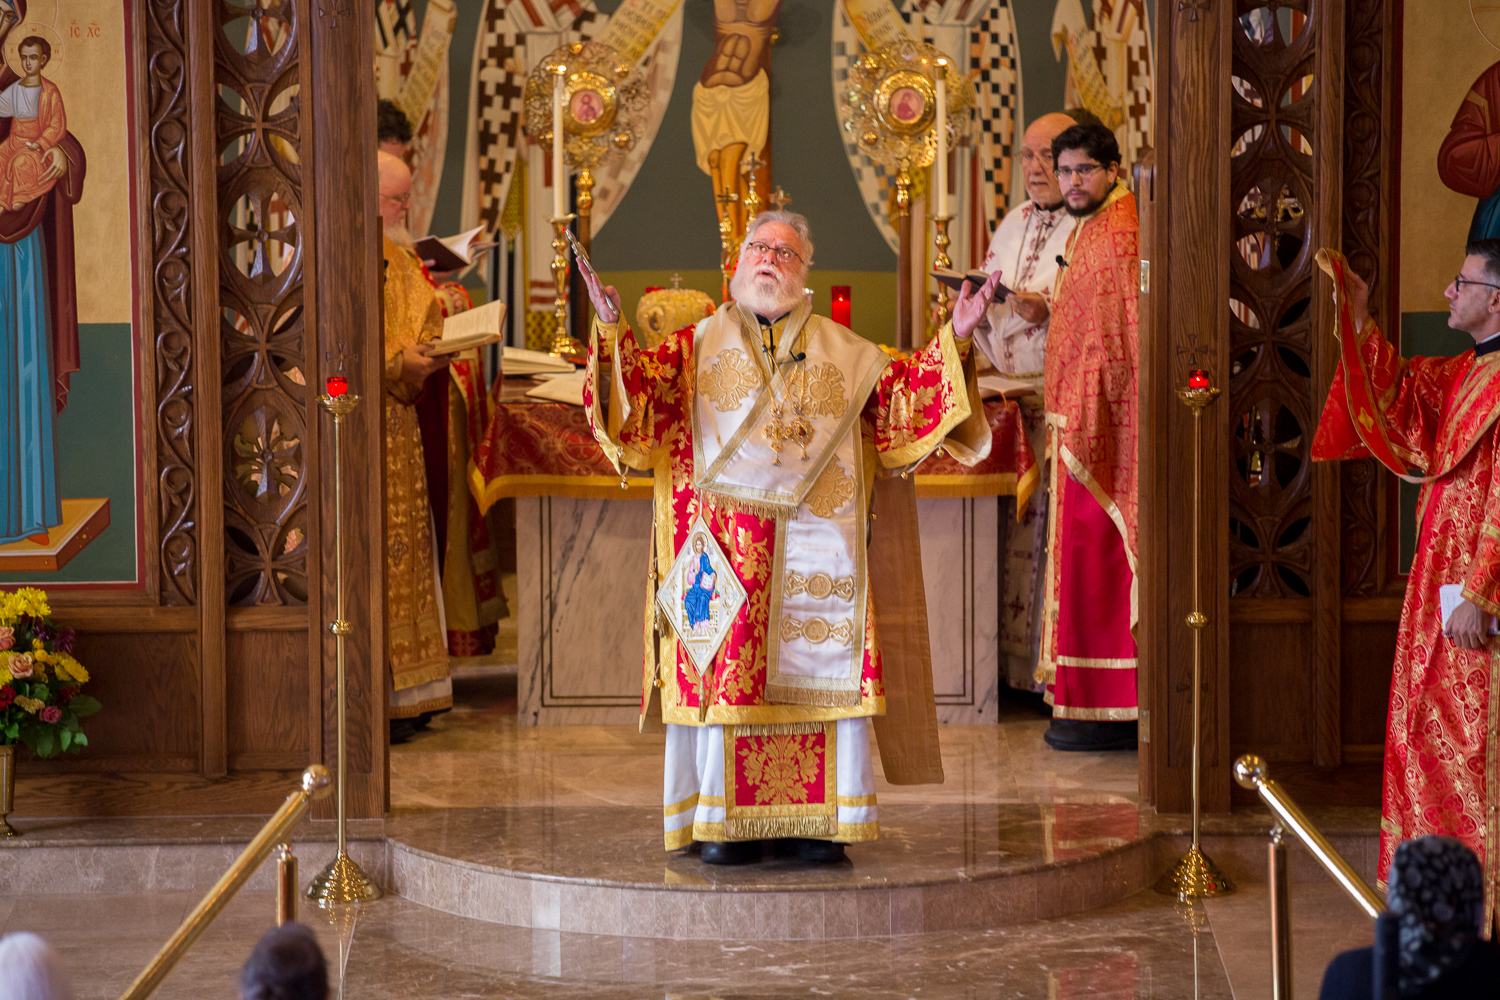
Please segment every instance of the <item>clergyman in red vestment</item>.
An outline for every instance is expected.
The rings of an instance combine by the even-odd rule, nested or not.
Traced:
[[[1495,816],[1500,803],[1495,725],[1500,718],[1500,646],[1489,636],[1500,610],[1500,425],[1500,239],[1469,243],[1460,273],[1444,292],[1450,304],[1449,326],[1472,335],[1476,348],[1452,358],[1403,358],[1383,337],[1368,314],[1368,288],[1339,255],[1326,251],[1318,259],[1333,276],[1341,358],[1313,445],[1315,460],[1374,456],[1407,480],[1423,483],[1417,510],[1419,534],[1399,625],[1388,717],[1378,878],[1383,888],[1398,843],[1431,833],[1456,837],[1476,852],[1485,867],[1487,927],[1493,922],[1498,879]],[[1444,625],[1440,587],[1456,586],[1461,597]]]
[[[1058,750],[1134,749],[1136,742],[1137,503],[1138,221],[1135,199],[1120,181],[1120,154],[1113,133],[1098,124],[1066,129],[1052,144],[1057,171],[1069,212],[1078,219],[1058,273],[1045,364],[1046,416],[1051,475],[1048,555],[1042,644],[1037,675],[1053,708],[1053,723],[1044,738]]]

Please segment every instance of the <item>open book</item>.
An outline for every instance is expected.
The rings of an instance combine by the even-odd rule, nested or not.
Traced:
[[[506,376],[529,376],[541,373],[572,373],[577,369],[572,363],[547,353],[506,346],[504,350],[501,363],[502,373]]]
[[[981,397],[986,399],[996,397],[1017,398],[1039,394],[1038,390],[1032,383],[1009,378],[996,374],[979,376],[977,381]]]
[[[483,231],[483,225],[457,235],[443,238],[430,236],[417,240],[412,249],[424,262],[432,260],[431,269],[440,272],[453,271],[468,266],[479,252],[498,246],[497,242],[474,243],[475,238]]]
[[[448,317],[444,322],[442,337],[433,340],[429,355],[447,355],[496,343],[502,339],[501,328],[507,308],[503,302],[495,301]]]
[[[526,392],[526,396],[583,406],[583,390],[585,382],[585,371],[579,370],[565,374],[553,373],[546,380]]]

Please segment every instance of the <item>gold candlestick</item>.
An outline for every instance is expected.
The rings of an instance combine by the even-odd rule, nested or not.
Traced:
[[[334,416],[333,449],[335,495],[334,513],[336,617],[327,627],[335,637],[336,661],[337,770],[336,775],[337,851],[335,858],[314,878],[306,891],[306,897],[322,908],[380,898],[381,890],[347,854],[346,712],[347,702],[345,638],[353,630],[345,617],[345,594],[343,580],[342,470],[341,459],[341,431],[343,419],[359,404],[359,396],[346,392],[336,396],[325,393],[318,397],[318,404]]]
[[[721,238],[721,269],[722,277],[721,300],[726,303],[729,299],[729,286],[733,274],[736,251],[735,229],[730,206],[739,200],[738,194],[732,192],[727,188],[715,198],[721,207],[719,230]]]
[[[1201,716],[1202,632],[1209,620],[1201,609],[1200,565],[1201,553],[1202,459],[1202,412],[1221,392],[1211,384],[1206,371],[1195,368],[1189,373],[1189,386],[1178,390],[1179,398],[1192,410],[1194,419],[1194,460],[1192,514],[1192,609],[1185,622],[1192,630],[1193,645],[1191,790],[1192,794],[1192,838],[1190,851],[1154,886],[1159,892],[1177,896],[1179,900],[1216,897],[1233,893],[1234,885],[1200,849],[1201,800]]]
[[[566,229],[576,215],[569,214],[549,219],[555,229],[552,244],[555,254],[551,267],[556,289],[554,304],[555,330],[549,353],[570,360],[580,358],[585,354],[582,345],[571,336],[567,328],[567,308],[568,304],[567,283],[569,268],[566,254],[567,248]]]
[[[747,229],[746,236],[748,236],[748,228],[752,220],[759,214],[762,204],[762,200],[758,190],[757,177],[759,168],[766,165],[766,161],[761,160],[756,153],[752,152],[744,163],[743,170],[747,177],[747,192],[745,198],[745,224]]]
[[[935,240],[936,254],[933,267],[940,269],[949,269],[953,265],[947,251],[951,241],[947,232],[953,216],[939,215],[932,218],[936,231]],[[936,325],[939,329],[948,322],[951,314],[945,288],[940,283],[937,294]]]

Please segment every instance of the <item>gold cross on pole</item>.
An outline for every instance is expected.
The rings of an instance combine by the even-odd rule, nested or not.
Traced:
[[[777,185],[768,200],[778,210],[784,210],[786,205],[792,203],[793,199],[786,195],[781,186]]]

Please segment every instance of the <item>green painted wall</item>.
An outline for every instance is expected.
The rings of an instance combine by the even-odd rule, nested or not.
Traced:
[[[109,497],[111,524],[59,572],[42,574],[0,573],[0,584],[34,583],[41,586],[72,582],[132,582],[136,577],[135,443],[131,431],[136,425],[132,336],[129,324],[80,324],[80,371],[72,375],[67,407],[58,417],[56,427],[57,477],[61,497]]]

